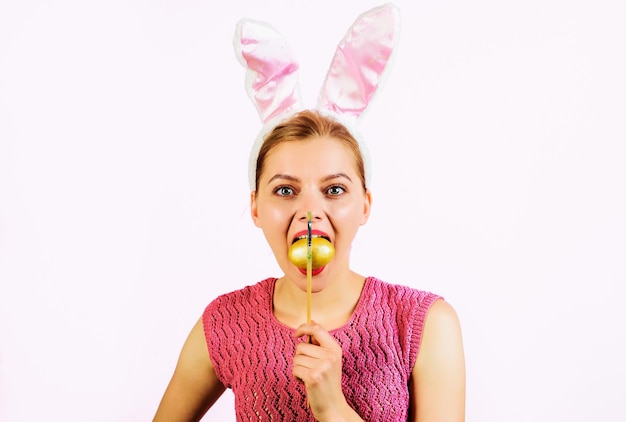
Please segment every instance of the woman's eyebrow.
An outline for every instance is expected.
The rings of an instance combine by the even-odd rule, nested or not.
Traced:
[[[300,182],[300,179],[291,175],[278,173],[273,176],[268,180],[268,184],[275,180],[286,180],[294,182]],[[333,173],[322,178],[322,182],[324,182],[335,179],[340,178],[344,178],[351,182],[352,180],[346,173],[341,172],[337,173]]]
[[[301,180],[297,178],[296,177],[285,174],[277,174],[273,176],[268,180],[268,184],[275,180],[280,179],[296,182],[298,182]]]
[[[351,182],[352,182],[352,179],[346,174],[342,172],[338,173],[337,173],[329,175],[323,178],[322,181],[327,181],[338,178],[344,178]]]

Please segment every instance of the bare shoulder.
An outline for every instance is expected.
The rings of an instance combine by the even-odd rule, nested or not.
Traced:
[[[426,317],[420,348],[416,363],[412,373],[412,402],[413,414],[419,422],[438,421],[450,421],[458,422],[464,420],[465,404],[465,362],[461,326],[457,313],[453,307],[446,301],[439,299],[432,304]]]
[[[428,311],[424,325],[422,339],[415,369],[418,371],[418,375],[425,372],[432,371],[432,368],[439,370],[438,365],[444,364],[447,366],[453,363],[460,367],[464,360],[462,336],[460,320],[454,308],[446,301],[439,299],[434,302]]]
[[[225,388],[218,378],[207,349],[202,319],[199,319],[190,332],[183,346],[173,375],[168,385],[153,421],[198,421],[221,395]]]
[[[442,340],[461,340],[457,337],[461,336],[461,327],[459,318],[456,311],[451,304],[442,299],[437,299],[431,306],[427,314],[424,327],[424,335],[431,337],[435,336],[439,337],[443,337]]]

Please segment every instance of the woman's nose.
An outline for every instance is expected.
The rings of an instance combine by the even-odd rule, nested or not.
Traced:
[[[322,219],[322,214],[319,212],[310,211],[306,211],[304,212],[299,212],[298,216],[298,220],[303,221],[308,221],[308,213],[311,212],[311,220],[316,221],[318,221]]]
[[[311,220],[321,220],[323,217],[323,198],[321,198],[317,195],[313,194],[304,194],[301,198],[297,213],[297,220],[304,221],[308,220],[308,214],[311,213]]]

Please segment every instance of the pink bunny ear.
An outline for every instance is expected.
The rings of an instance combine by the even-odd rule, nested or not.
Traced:
[[[338,46],[324,82],[318,101],[318,108],[340,116],[344,120],[355,122],[367,108],[383,80],[384,71],[390,61],[397,39],[398,33],[399,13],[396,7],[390,4],[386,4],[372,9],[360,15],[349,29],[344,38]]]
[[[368,107],[376,92],[382,84],[385,71],[389,66],[398,36],[399,10],[390,3],[372,9],[360,15],[353,24],[337,48],[319,96],[316,109],[335,118],[347,128],[357,141],[363,157],[366,182],[371,180],[371,169],[368,151],[362,137],[358,132],[356,123]],[[256,170],[257,158],[265,136],[282,120],[302,109],[298,83],[298,65],[284,37],[267,23],[242,18],[237,25],[233,42],[238,59],[246,69],[246,88],[248,95],[256,107],[263,125],[252,146],[249,159],[249,182],[252,192],[256,189]]]
[[[283,114],[287,114],[300,107],[300,99],[298,85],[298,71],[299,67],[284,37],[267,23],[246,19],[238,21],[233,42],[236,54],[241,64],[247,68],[246,75],[246,89],[249,96],[256,107],[262,122],[265,123]]]

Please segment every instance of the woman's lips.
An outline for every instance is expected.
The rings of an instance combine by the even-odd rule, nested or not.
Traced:
[[[325,237],[325,238],[330,240],[330,238],[328,234],[322,231],[313,229],[310,234],[313,236]],[[297,232],[292,239],[292,244],[300,238],[304,236],[308,236],[308,230],[302,230],[304,231]]]
[[[315,276],[321,273],[325,268],[325,266],[323,266],[316,269],[312,269],[312,271],[311,275],[314,276]],[[307,270],[302,268],[299,268],[298,266],[298,270],[304,275],[308,274],[307,273]]]

